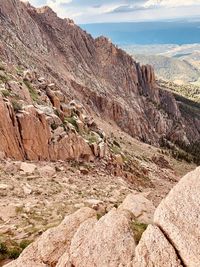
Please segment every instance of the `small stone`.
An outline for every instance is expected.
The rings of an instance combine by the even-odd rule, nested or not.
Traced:
[[[94,199],[87,199],[86,201],[85,199],[85,203],[92,206],[92,205],[96,205],[104,203],[100,200]]]
[[[33,174],[36,169],[36,165],[31,163],[23,162],[22,161],[20,168],[20,170],[24,172],[29,174]]]
[[[55,167],[52,167],[48,165],[45,166],[38,169],[40,170],[38,170],[40,175],[44,177],[47,176],[47,177],[51,177],[55,175],[56,174],[56,170]]]
[[[84,168],[85,167],[80,167],[80,173],[84,175],[87,175],[89,173],[88,169]]]
[[[84,207],[85,206],[84,203],[78,203],[73,206],[78,209],[79,209]]]
[[[30,195],[32,192],[32,187],[31,189],[30,185],[26,184],[27,185],[23,186],[23,190],[26,195]]]
[[[6,184],[0,184],[0,190],[5,190],[9,188],[10,187]]]
[[[123,161],[124,163],[122,156],[120,154],[116,154],[118,155],[115,155],[115,159],[117,164],[119,165],[123,165]]]

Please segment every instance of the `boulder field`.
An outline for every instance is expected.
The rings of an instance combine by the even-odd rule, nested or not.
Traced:
[[[43,234],[33,243],[26,248],[18,259],[6,265],[6,267],[65,267],[91,267],[95,266],[114,267],[118,266],[143,267],[179,267],[183,266],[194,267],[198,267],[200,263],[200,253],[199,249],[200,245],[200,231],[199,227],[200,223],[199,214],[200,168],[198,168],[182,178],[180,182],[176,185],[158,207],[153,216],[152,213],[152,203],[147,204],[147,200],[144,201],[144,196],[137,196],[129,195],[124,202],[119,208],[114,208],[106,214],[100,218],[97,218],[95,210],[88,208],[82,208],[73,214],[67,216],[59,226],[48,230]],[[133,225],[141,220],[138,216],[142,211],[144,216],[141,221],[149,223],[140,240],[137,246],[133,230]],[[139,203],[136,210],[134,206],[133,201]],[[144,202],[149,207],[145,208]],[[148,221],[151,216],[153,221]]]

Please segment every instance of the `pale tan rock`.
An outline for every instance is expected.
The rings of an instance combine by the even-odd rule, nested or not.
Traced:
[[[4,221],[6,221],[13,217],[15,217],[17,213],[16,206],[13,204],[8,205],[4,205],[2,202],[0,205],[0,218]]]
[[[55,175],[56,173],[55,167],[54,167],[47,165],[46,166],[40,167],[38,170],[40,175],[44,177],[51,177]]]
[[[147,199],[142,193],[137,193],[135,194],[129,194],[125,199],[121,205],[120,204],[119,209],[124,210],[129,210],[139,222],[143,223],[148,224],[152,223],[153,219],[154,211],[155,213],[155,208],[152,202]]]
[[[20,166],[20,170],[24,172],[24,173],[33,174],[35,171],[37,167],[35,164],[24,162],[22,162]]]
[[[69,105],[62,103],[61,105],[61,109],[64,114],[64,116],[69,117],[73,116],[72,115],[73,108]]]
[[[116,154],[118,155],[115,155],[115,160],[117,164],[122,166],[124,162],[123,158],[120,154]]]
[[[129,213],[125,211],[118,211],[114,209],[104,216],[98,221],[94,220],[89,220],[82,224],[74,236],[70,248],[70,258],[67,262],[72,264],[68,266],[85,267],[91,267],[95,266],[99,267],[106,266],[112,267],[121,266],[127,266],[131,262],[134,255],[135,243],[132,231],[130,227],[131,217]],[[60,265],[63,267],[64,265]]]
[[[200,210],[200,199],[199,195],[200,189],[200,166],[197,169],[183,177],[179,183],[172,189],[168,196],[164,199],[156,210],[154,218],[154,222],[160,227],[165,234],[176,249],[185,266],[192,267],[200,267],[200,216],[199,218]]]
[[[10,187],[6,184],[0,184],[0,190],[5,190],[9,188]]]
[[[22,253],[18,259],[5,266],[9,267],[44,267],[55,266],[63,254],[69,251],[71,240],[79,227],[84,221],[88,219],[96,216],[95,211],[89,208],[82,208],[73,214],[66,217],[60,225],[54,228],[48,230],[40,237],[33,243],[26,248]]]
[[[25,183],[27,184],[22,187],[25,195],[30,195],[32,193],[32,189],[30,185],[27,183]]]
[[[99,153],[99,157],[102,158],[106,156],[107,150],[107,146],[105,142],[101,142],[100,144],[99,142],[98,149]]]
[[[147,229],[143,234],[138,246],[136,247],[135,254],[135,258],[133,262],[133,267],[180,267],[182,266],[179,260],[175,250],[163,234],[162,232],[157,226],[149,225]]]

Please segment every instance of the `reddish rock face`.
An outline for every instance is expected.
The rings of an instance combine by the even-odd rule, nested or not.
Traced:
[[[10,102],[7,102],[3,101],[2,97],[0,97],[0,150],[5,153],[6,157],[13,157],[16,159],[20,160],[24,159],[24,153],[21,140],[17,122],[14,112],[13,108]]]
[[[199,124],[199,117],[185,114],[180,112],[179,105],[175,100],[172,94],[161,89],[157,88],[154,71],[150,66],[141,66],[123,51],[112,44],[107,38],[101,37],[94,39],[88,34],[77,26],[70,20],[58,18],[54,12],[48,7],[37,9],[21,2],[12,0],[0,0],[0,4],[1,8],[0,13],[0,28],[1,32],[0,41],[0,48],[2,52],[2,57],[7,60],[24,65],[28,68],[32,68],[36,67],[45,77],[49,77],[60,85],[65,95],[72,98],[76,98],[106,119],[115,121],[118,126],[131,135],[143,141],[156,145],[164,138],[174,142],[183,142],[187,144],[194,142],[199,141],[200,137]],[[54,95],[50,97],[52,102],[58,109],[60,105],[58,96]]]

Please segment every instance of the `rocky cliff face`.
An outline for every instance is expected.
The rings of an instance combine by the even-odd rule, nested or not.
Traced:
[[[106,144],[105,137],[92,118],[88,114],[82,105],[74,101],[69,102],[56,85],[48,82],[44,77],[40,77],[36,72],[16,70],[14,66],[9,67],[7,64],[1,65],[0,79],[0,151],[2,156],[20,160],[49,160],[53,161],[60,160],[80,160],[91,161],[96,157],[104,157],[106,152]]]
[[[95,211],[89,208],[83,208],[71,215],[67,216],[59,226],[47,231],[26,249],[17,260],[5,266],[11,267],[54,266],[58,267],[71,266],[78,267],[109,266],[114,267],[118,266],[143,267],[171,267],[169,266],[177,267],[186,266],[190,267],[199,266],[200,261],[199,240],[199,198],[198,198],[200,182],[199,183],[200,168],[198,168],[184,177],[172,190],[155,211],[154,218],[152,220],[154,209],[153,204],[140,194],[133,195],[129,195],[121,206],[117,209],[113,209],[98,220]],[[136,235],[135,226],[145,227],[141,222],[150,224],[143,234],[139,243],[136,247]]]
[[[150,66],[141,66],[123,51],[114,46],[108,39],[101,37],[94,39],[88,34],[77,26],[70,19],[60,19],[56,15],[50,8],[46,7],[37,9],[18,0],[0,0],[0,31],[1,29],[0,43],[1,57],[8,62],[12,62],[18,65],[22,65],[28,68],[36,68],[47,77],[58,84],[62,90],[63,94],[69,99],[76,98],[93,112],[100,115],[107,120],[112,120],[125,131],[131,135],[143,141],[156,145],[158,145],[161,139],[166,139],[175,142],[183,142],[187,145],[193,142],[198,142],[200,138],[199,123],[199,118],[197,115],[188,117],[181,113],[179,105],[171,93],[158,88],[155,81],[155,76],[153,70]]]

